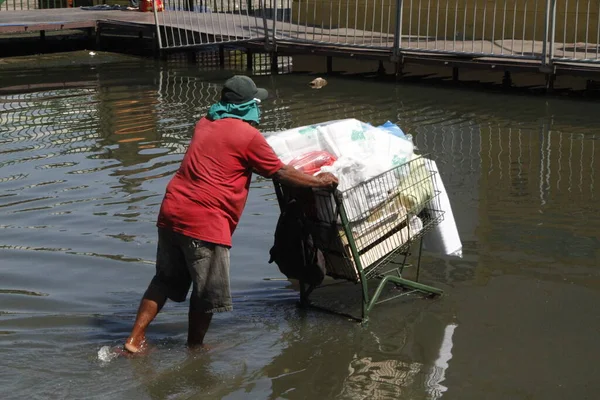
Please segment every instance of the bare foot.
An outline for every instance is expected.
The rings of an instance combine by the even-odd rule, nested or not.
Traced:
[[[139,355],[139,353],[133,353],[124,348],[124,345],[123,347],[119,347],[117,346],[113,348],[112,351],[119,356],[127,358],[133,358]]]
[[[139,338],[129,337],[124,345],[124,349],[131,353],[135,354],[144,352],[147,348],[147,344],[145,336],[143,336]]]
[[[188,343],[187,346],[189,351],[194,353],[201,352],[206,352],[212,350],[212,347],[208,345],[204,344],[193,344],[193,345]]]

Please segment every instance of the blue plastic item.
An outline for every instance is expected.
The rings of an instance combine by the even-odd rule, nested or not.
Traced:
[[[402,138],[407,139],[407,138],[403,131],[395,124],[389,121],[387,121],[387,122],[377,127],[383,129],[394,135]]]

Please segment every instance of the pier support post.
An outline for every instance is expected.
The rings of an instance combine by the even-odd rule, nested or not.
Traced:
[[[394,73],[396,80],[397,80],[403,76],[403,69],[404,63],[401,61],[396,61],[395,64],[395,69]]]
[[[510,71],[504,71],[504,74],[502,82],[502,86],[506,88],[510,88],[512,85],[512,79]]]
[[[246,70],[250,72],[254,71],[253,70],[253,53],[251,50],[247,50],[246,55]]]
[[[86,29],[87,33],[87,36],[88,44],[90,48],[95,49],[95,46],[96,42],[95,37],[94,28],[90,27]]]
[[[278,53],[276,52],[272,52],[271,55],[271,73],[273,73],[277,74],[279,71]]]
[[[159,59],[160,57],[160,48],[156,31],[153,31],[151,37],[152,35],[152,50],[154,59]]]
[[[378,67],[377,74],[380,78],[381,77],[385,76],[386,72],[383,61],[380,60],[378,63]]]
[[[333,71],[333,61],[332,56],[327,56],[326,59],[326,70],[327,74],[331,74]]]
[[[546,93],[552,93],[554,89],[554,82],[556,77],[555,74],[546,74]]]
[[[599,82],[591,79],[587,79],[589,80],[586,80],[586,87],[585,91],[587,92],[591,92],[596,91],[600,88]]]
[[[95,34],[95,49],[97,50],[101,50],[101,25],[97,23],[96,25]]]
[[[453,67],[452,74],[452,80],[456,82],[457,81],[459,80],[459,71],[458,67]]]
[[[197,62],[197,56],[196,52],[192,50],[187,52],[187,58],[189,63],[196,64]]]
[[[222,69],[224,69],[225,63],[225,54],[224,47],[223,45],[219,45],[218,55],[219,57],[219,67]]]

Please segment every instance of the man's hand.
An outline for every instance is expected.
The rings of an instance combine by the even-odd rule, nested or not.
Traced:
[[[334,189],[336,188],[338,184],[338,180],[333,174],[328,172],[324,172],[317,175],[316,177],[321,183],[323,188],[329,188]]]
[[[309,175],[299,171],[293,167],[286,165],[274,174],[272,178],[281,181],[281,183],[297,187],[333,189],[337,187],[338,180],[332,173],[322,173],[316,176]]]

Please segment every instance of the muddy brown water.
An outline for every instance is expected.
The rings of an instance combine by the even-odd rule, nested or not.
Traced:
[[[393,84],[336,77],[318,91],[307,86],[315,76],[298,75],[255,78],[274,94],[263,106],[263,131],[272,131],[335,118],[353,117],[379,124],[391,120],[415,136],[418,148],[437,159],[464,245],[462,260],[425,253],[421,280],[445,289],[445,296],[431,300],[414,296],[376,306],[367,328],[337,316],[296,308],[297,287],[282,278],[276,267],[267,263],[278,211],[271,183],[256,180],[234,241],[231,279],[235,311],[217,316],[206,338],[214,350],[192,356],[185,351],[186,306],[169,303],[148,332],[155,351],[142,359],[99,359],[100,349],[120,345],[129,332],[140,297],[152,275],[156,241],[155,219],[166,183],[179,164],[195,122],[215,100],[226,72],[207,72],[182,63],[110,59],[79,67],[56,65],[3,69],[0,77],[0,396],[4,399],[185,399],[191,398],[238,399],[595,399],[598,395],[597,360],[600,329],[600,189],[600,149],[597,104],[591,102],[429,87],[425,84]],[[358,296],[355,286],[341,285],[317,294],[317,299],[338,307],[352,304]]]

